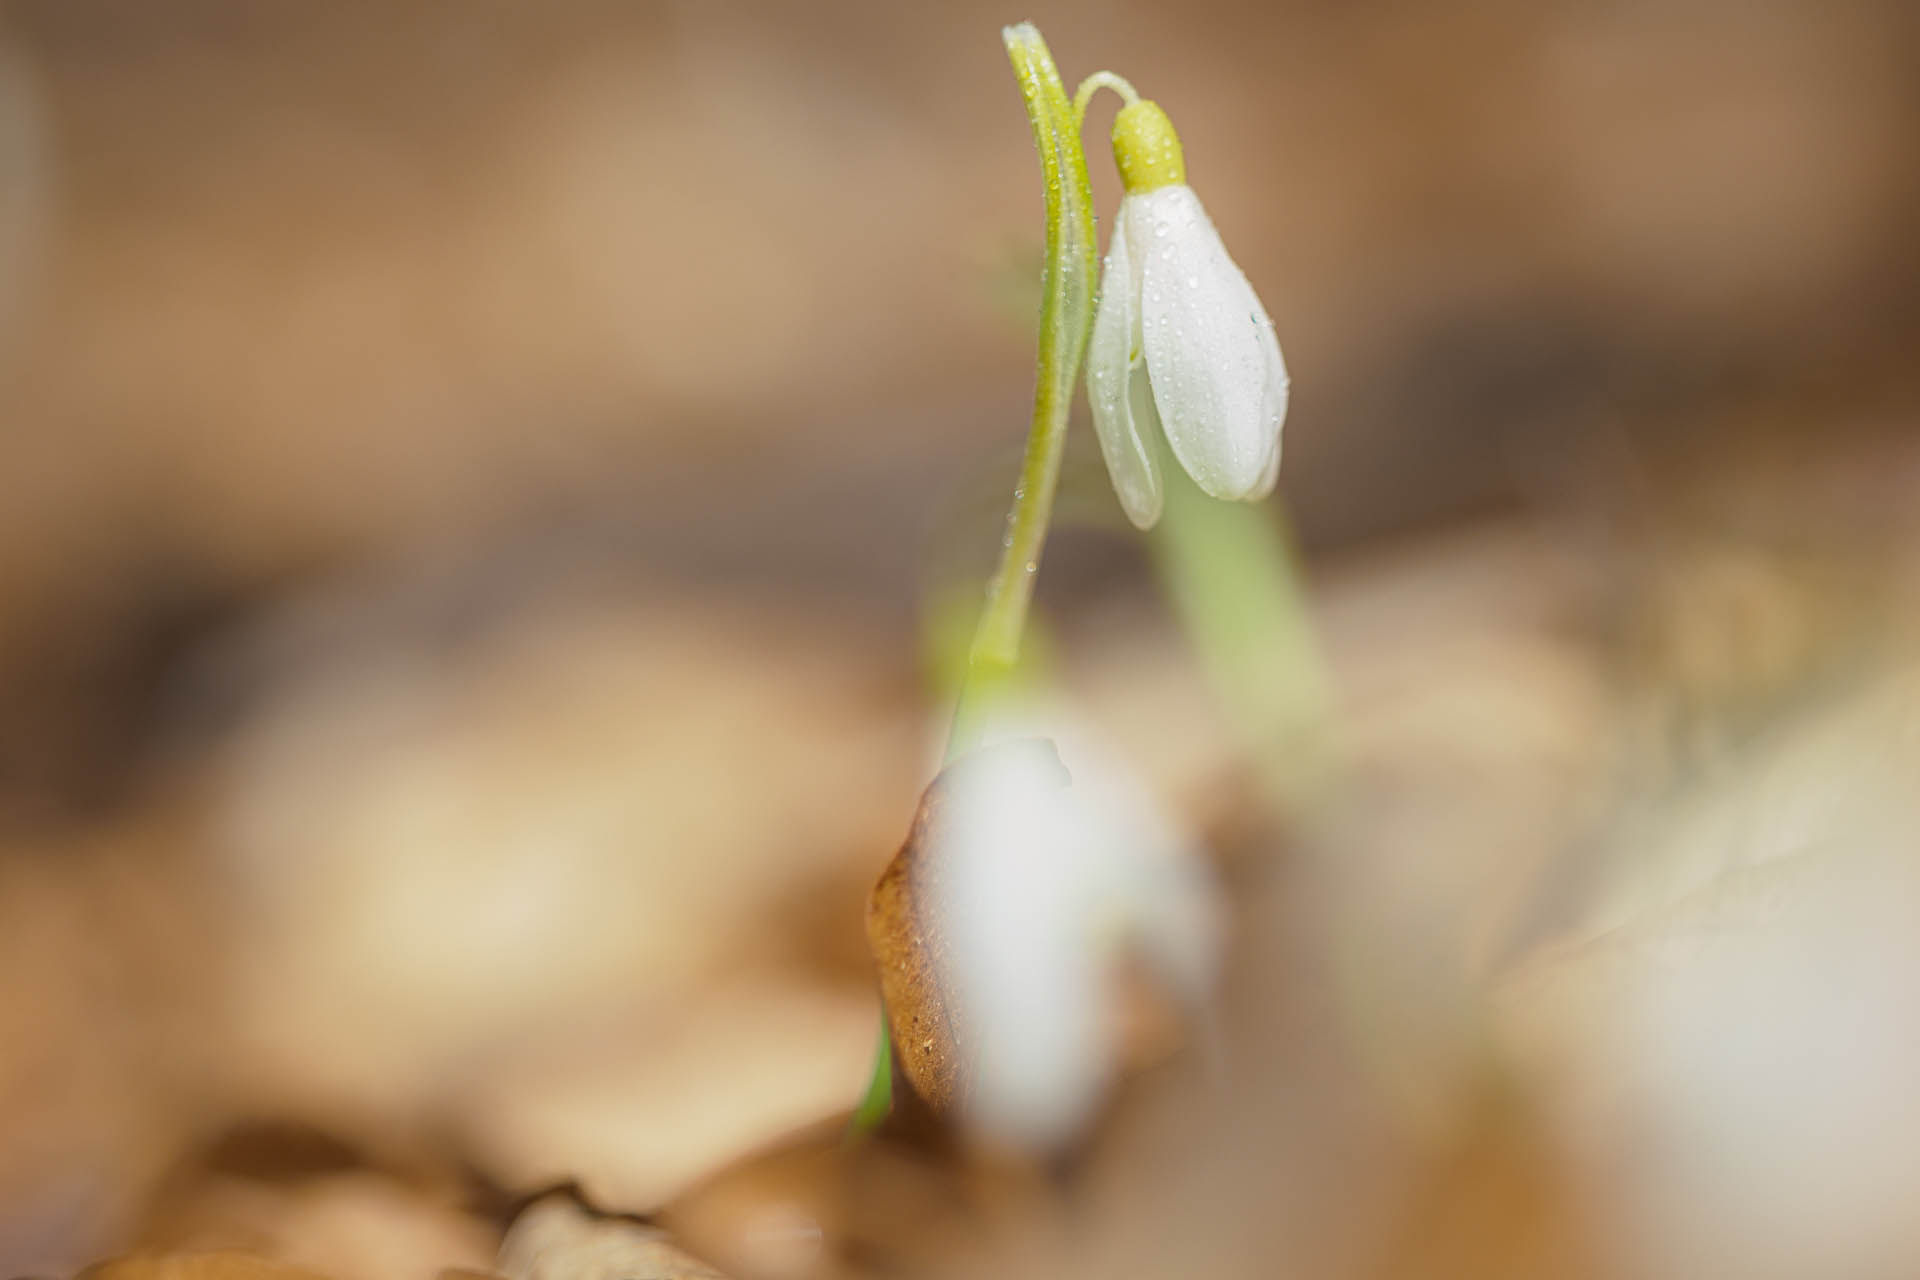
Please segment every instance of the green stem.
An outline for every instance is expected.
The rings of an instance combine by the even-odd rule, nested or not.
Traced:
[[[870,1133],[879,1127],[891,1110],[893,1063],[889,1020],[883,1006],[881,1013],[875,1061],[867,1089],[856,1109],[850,1123],[850,1137]]]
[[[1036,386],[1031,424],[997,569],[987,585],[986,598],[973,639],[946,751],[949,760],[978,744],[1014,681],[1033,589],[1049,525],[1074,391],[1090,332],[1097,275],[1097,243],[1090,182],[1078,127],[1079,117],[1041,35],[1030,23],[1004,28],[1003,39],[1023,97],[1043,171],[1046,220],[1046,251],[1038,341]],[[869,1087],[852,1120],[855,1134],[872,1130],[886,1116],[891,1101],[893,1069],[886,1016],[883,1009],[879,1049]]]
[[[1023,631],[1047,533],[1072,401],[1090,330],[1097,271],[1097,245],[1090,183],[1075,110],[1043,39],[1029,23],[1004,29],[1003,37],[1020,86],[1043,171],[1046,220],[1046,254],[1038,343],[1035,400],[1027,444],[996,571],[987,586],[986,601],[976,629],[948,752],[950,758],[977,744],[992,705],[1001,697],[1018,662]]]
[[[1078,86],[1073,101],[1073,108],[1076,131],[1082,126],[1092,96],[1101,88],[1111,89],[1119,95],[1128,106],[1140,101],[1138,92],[1129,81],[1115,73],[1103,70],[1090,75]]]
[[[1325,730],[1331,700],[1329,683],[1314,634],[1297,554],[1283,526],[1276,526],[1271,512],[1252,505],[1212,501],[1179,468],[1168,467],[1165,512],[1147,542],[1156,573],[1219,702],[1257,766],[1266,798],[1290,814],[1320,789],[1327,766]]]

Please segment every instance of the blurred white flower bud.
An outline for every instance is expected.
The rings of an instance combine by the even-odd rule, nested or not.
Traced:
[[[1174,993],[1195,1004],[1206,998],[1218,964],[1219,909],[1208,870],[1132,781],[1110,771],[1078,768],[1070,781],[1049,745],[1031,741],[981,752],[954,772],[951,836],[942,849],[937,903],[957,1037],[965,1059],[964,1121],[984,1137],[1030,1148],[1054,1147],[1080,1130],[1103,1097],[1117,1063],[1116,979],[1121,952],[1129,947]]]

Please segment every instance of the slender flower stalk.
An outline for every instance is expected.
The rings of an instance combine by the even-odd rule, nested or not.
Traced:
[[[1276,814],[1299,820],[1325,788],[1333,764],[1325,734],[1332,705],[1332,686],[1316,639],[1299,555],[1277,514],[1263,508],[1212,500],[1175,467],[1167,470],[1164,516],[1146,537],[1146,546],[1163,594],[1181,626],[1222,713],[1247,755],[1263,798]]]
[[[1131,83],[1123,77],[1115,73],[1103,70],[1090,74],[1077,88],[1073,104],[1076,133],[1083,127],[1087,110],[1093,95],[1103,88],[1109,89],[1121,96],[1125,105],[1130,106],[1140,101],[1140,96]]]
[[[1037,357],[1037,377],[1032,421],[997,568],[987,587],[986,601],[976,630],[948,751],[949,759],[978,742],[987,708],[996,701],[1019,657],[1021,639],[1047,532],[1073,398],[1090,331],[1097,267],[1097,243],[1090,182],[1079,132],[1081,113],[1069,99],[1044,40],[1030,23],[1004,29],[1003,37],[1021,89],[1043,171],[1046,215],[1046,252]]]

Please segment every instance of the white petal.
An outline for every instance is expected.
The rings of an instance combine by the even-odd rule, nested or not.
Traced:
[[[971,1041],[966,1121],[989,1137],[1039,1149],[1057,1146],[1080,1129],[1099,1100],[1113,1069],[1111,1035],[1104,1020],[1103,963],[1090,904],[1108,850],[1095,847],[1051,746],[1030,742],[998,746],[969,759],[951,780],[952,837],[936,883],[946,951],[955,1033]]]
[[[1289,404],[1290,380],[1273,326],[1256,296],[1253,303],[1259,317],[1268,364],[1263,414],[1274,423],[1270,441],[1271,452],[1261,482],[1247,497],[1251,500],[1262,499],[1271,494],[1276,486],[1282,451],[1282,429]]]
[[[1150,798],[1144,785],[1095,749],[1076,750],[1070,778],[1049,743],[1027,739],[970,755],[948,775],[950,836],[941,848],[935,903],[946,944],[938,959],[953,997],[954,1034],[970,1043],[966,1120],[987,1136],[1036,1149],[1055,1148],[1079,1131],[1094,1112],[1114,1071],[1118,1046],[1108,1013],[1122,954],[1143,958],[1171,993],[1200,1006],[1208,999],[1219,968],[1221,908],[1207,865]]]
[[[1218,499],[1247,499],[1259,496],[1277,467],[1274,456],[1286,401],[1285,374],[1269,319],[1245,277],[1233,263],[1194,192],[1185,186],[1169,186],[1133,198],[1127,226],[1130,252],[1142,262],[1142,329],[1144,353],[1165,436],[1179,461],[1203,490]]]
[[[1159,472],[1158,417],[1152,413],[1150,396],[1135,397],[1130,391],[1135,380],[1145,381],[1145,363],[1139,349],[1139,264],[1130,258],[1125,230],[1127,208],[1124,204],[1110,241],[1087,358],[1087,390],[1097,437],[1119,500],[1129,519],[1140,529],[1150,528],[1162,513],[1163,483]],[[1138,402],[1146,401],[1148,414],[1135,413]]]
[[[1256,501],[1269,497],[1276,487],[1282,451],[1280,437],[1276,435],[1273,441],[1272,450],[1267,462],[1260,481],[1254,489],[1245,496],[1246,501]]]

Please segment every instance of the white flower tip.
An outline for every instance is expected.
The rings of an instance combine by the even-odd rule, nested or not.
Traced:
[[[1007,47],[1030,46],[1041,41],[1041,36],[1036,26],[1030,20],[1003,27],[1002,33],[1003,41]]]
[[[1101,290],[1087,355],[1087,392],[1098,441],[1120,504],[1131,523],[1143,530],[1151,528],[1160,517],[1164,496],[1160,465],[1162,432],[1137,347],[1139,300],[1135,295],[1138,275],[1123,230],[1116,230],[1103,268]]]
[[[1244,500],[1254,502],[1261,501],[1270,496],[1276,488],[1282,454],[1282,444],[1277,436],[1266,469],[1260,482]]]

